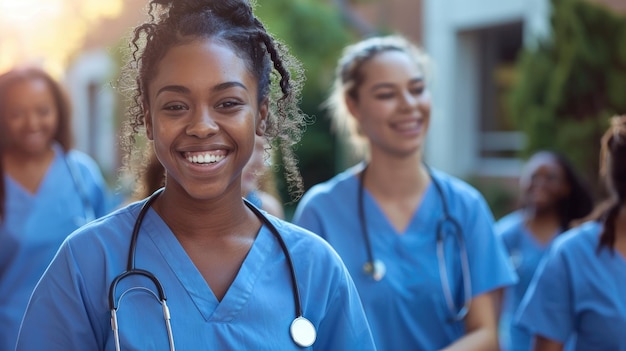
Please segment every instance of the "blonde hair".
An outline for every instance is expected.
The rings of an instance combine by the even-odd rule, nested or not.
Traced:
[[[358,99],[357,90],[364,80],[364,76],[361,67],[368,61],[380,53],[391,51],[399,51],[407,54],[425,74],[424,80],[428,83],[429,59],[424,51],[401,35],[394,35],[371,37],[345,47],[336,67],[334,82],[329,96],[323,105],[330,113],[332,131],[347,140],[352,147],[353,157],[362,158],[367,156],[370,144],[360,131],[357,121],[353,118],[348,109],[346,102],[346,98]]]

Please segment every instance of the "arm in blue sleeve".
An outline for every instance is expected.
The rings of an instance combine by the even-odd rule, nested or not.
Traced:
[[[351,350],[355,350],[366,351],[375,350],[375,346],[367,320],[357,291],[346,270],[343,281],[335,292],[332,301],[329,305],[324,318],[318,329],[318,339],[313,346],[314,350],[334,351]]]
[[[553,245],[549,254],[543,259],[534,276],[517,312],[516,319],[517,324],[527,329],[534,335],[539,335],[552,340],[564,343],[572,331],[575,322],[571,302],[572,297],[571,284],[566,262],[564,258]]]
[[[88,304],[84,297],[83,281],[67,241],[62,247],[42,277],[32,295],[23,319],[16,348],[17,351],[26,351],[45,350],[49,351],[84,350],[101,350],[92,323],[87,312]]]

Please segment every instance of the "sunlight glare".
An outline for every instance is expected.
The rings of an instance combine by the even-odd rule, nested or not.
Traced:
[[[119,16],[123,7],[123,0],[0,0],[0,73],[5,71],[16,65],[25,64],[32,64],[42,66],[56,76],[60,76],[66,69],[70,59],[80,49],[89,30],[95,27],[99,20]]]

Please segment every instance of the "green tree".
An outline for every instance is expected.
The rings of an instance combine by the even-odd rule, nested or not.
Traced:
[[[582,0],[552,0],[551,37],[538,43],[536,47],[525,49],[519,59],[516,73],[517,80],[512,87],[509,102],[510,113],[517,125],[527,136],[528,143],[523,155],[527,156],[540,149],[551,149],[560,151],[568,155],[593,186],[597,183],[599,144],[601,135],[608,125],[608,116],[626,113],[626,18],[598,5]]]
[[[312,118],[296,152],[299,158],[299,164],[306,189],[335,175],[335,140],[330,133],[330,123],[320,106],[326,97],[332,83],[336,61],[342,49],[353,38],[350,30],[342,20],[341,15],[331,4],[317,0],[266,0],[258,2],[255,12],[266,25],[267,29],[289,47],[293,55],[301,61],[305,70],[306,81],[300,108]],[[284,199],[289,199],[280,178],[279,185]]]

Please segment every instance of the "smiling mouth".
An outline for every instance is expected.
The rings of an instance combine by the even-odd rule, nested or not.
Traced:
[[[396,130],[401,131],[411,131],[422,128],[423,121],[421,120],[410,120],[412,121],[399,122],[394,124],[393,126]]]
[[[209,164],[216,163],[224,159],[227,155],[218,155],[207,152],[201,153],[190,153],[188,152],[183,155],[190,163],[199,164]]]

